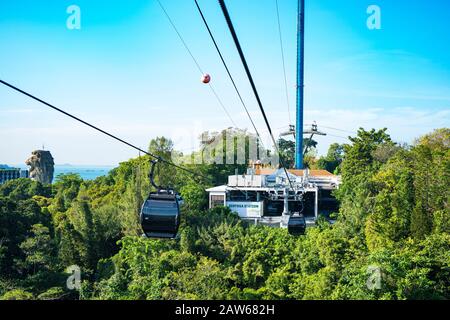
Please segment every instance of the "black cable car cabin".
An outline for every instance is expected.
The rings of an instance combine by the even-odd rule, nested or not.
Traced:
[[[172,191],[158,191],[160,192],[151,193],[143,205],[141,212],[141,225],[145,235],[150,238],[165,238],[172,239],[176,237],[180,222],[180,208],[178,196]]]
[[[306,230],[306,220],[304,216],[300,214],[294,214],[289,217],[288,226],[288,233],[294,236],[304,235]]]
[[[177,235],[180,223],[180,205],[182,200],[181,197],[170,188],[162,188],[156,185],[153,178],[154,170],[157,161],[152,161],[152,166],[150,174],[150,180],[152,184],[158,191],[150,193],[142,207],[140,215],[140,223],[146,237],[151,238],[159,238],[172,239],[176,237]]]

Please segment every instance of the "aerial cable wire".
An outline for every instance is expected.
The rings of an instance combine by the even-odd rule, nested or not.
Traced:
[[[230,79],[236,92],[243,107],[255,131],[257,136],[261,142],[262,144],[262,140],[260,135],[244,101],[232,75],[225,60],[221,51],[205,17],[197,0],[194,0],[197,8],[205,26],[215,47],[215,48]]]
[[[193,61],[200,73],[203,75],[205,74],[198,61],[192,52],[181,34],[170,16],[168,12],[161,2],[160,0],[156,0],[161,8],[170,24],[176,33],[181,42]],[[215,90],[211,83],[208,83],[209,87],[215,97],[218,101],[222,108],[233,125],[233,126],[237,128],[238,127],[231,116],[224,104]]]
[[[324,128],[336,131],[345,132],[343,133],[357,134],[357,132],[356,131],[346,130],[334,127],[326,126],[322,125],[318,125],[318,127]],[[314,124],[305,124],[305,126],[309,126]]]
[[[353,131],[347,130],[331,127],[320,125],[320,127],[326,128],[332,130],[338,131],[346,133],[357,134],[357,132]]]
[[[214,182],[211,178],[200,173],[176,164],[157,155],[155,155],[136,146],[96,126],[69,113],[39,98],[25,91],[20,89],[9,83],[0,79],[0,83],[34,100],[51,108],[91,128],[101,133],[138,151],[139,153],[139,158],[141,152],[155,159],[159,162],[167,164],[186,172],[192,175],[195,181],[195,177],[201,177],[204,181]],[[232,189],[238,189],[235,187],[229,187]]]
[[[275,0],[276,4],[276,13],[277,15],[278,29],[280,46],[282,62],[283,71],[284,77],[285,91],[287,106],[288,116],[289,120],[289,124],[292,124],[291,113],[290,108],[288,84],[287,78],[286,67],[285,59],[284,48],[282,33],[281,23],[279,9],[279,4],[278,0]]]
[[[349,137],[347,137],[331,134],[327,133],[327,135],[332,137],[341,138],[346,140],[350,140]]]
[[[281,153],[279,149],[275,139],[269,122],[260,98],[255,84],[249,68],[244,54],[235,30],[230,16],[224,0],[218,0],[230,31],[236,47],[250,83],[259,107],[264,119],[266,125],[272,140],[275,148],[279,156],[280,162],[285,172],[287,178],[292,189],[294,189],[293,184],[289,176],[289,174],[284,164],[283,158],[281,157]]]
[[[25,91],[20,89],[9,83],[0,79],[0,83],[26,96],[59,112],[87,126],[122,143],[159,161],[175,167],[186,172],[191,174],[195,176],[199,176],[206,180],[211,180],[211,179],[199,173],[189,169],[176,164],[157,155],[155,155],[136,146],[100,128],[65,111],[37,97]]]

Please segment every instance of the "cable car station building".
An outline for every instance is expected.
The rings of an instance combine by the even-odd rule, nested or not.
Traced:
[[[313,170],[305,169],[303,157],[309,147],[303,145],[303,134],[310,134],[310,140],[315,135],[325,135],[317,130],[316,124],[310,131],[304,131],[304,66],[305,0],[298,0],[297,43],[296,119],[288,135],[293,134],[295,141],[295,170],[275,169],[265,169],[261,166],[255,165],[243,175],[236,174],[228,177],[228,184],[205,190],[209,193],[209,204],[210,208],[220,205],[226,206],[238,214],[241,219],[256,223],[283,227],[287,227],[290,232],[304,226],[314,224],[321,214],[329,218],[331,213],[339,211],[336,199],[332,195],[332,191],[338,188],[341,182],[340,177],[323,170]],[[273,143],[276,143],[264,111],[262,110],[268,129],[272,136]],[[259,108],[263,109],[261,103]]]
[[[0,184],[3,184],[8,181],[11,180],[22,178],[28,178],[29,174],[28,170],[23,170],[19,168],[13,168],[4,166],[0,166]]]
[[[341,182],[340,177],[332,174],[325,170],[288,170],[289,177],[294,185],[294,191],[290,188],[284,169],[264,169],[256,167],[247,170],[247,174],[237,174],[228,177],[228,184],[205,190],[209,193],[209,209],[218,206],[226,206],[238,214],[241,219],[255,223],[259,223],[272,226],[287,227],[290,215],[295,212],[303,214],[308,225],[314,224],[320,214],[328,218],[330,214],[338,211],[338,204],[331,192],[338,188]]]

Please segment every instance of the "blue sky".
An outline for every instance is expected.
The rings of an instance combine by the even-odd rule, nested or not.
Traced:
[[[232,125],[208,87],[201,83],[199,72],[177,37],[155,0],[113,1],[77,0],[66,1],[18,0],[0,2],[0,78],[14,84],[136,144],[145,148],[152,137],[163,135],[171,137],[178,148],[187,151],[197,146],[196,136],[205,130],[219,130]],[[396,141],[407,142],[436,128],[450,126],[450,2],[443,0],[428,1],[384,0],[306,0],[305,75],[305,123],[316,121],[330,136],[319,138],[319,153],[324,153],[331,142],[345,142],[346,132],[324,128],[329,127],[355,132],[358,127],[375,128],[387,127]],[[43,146],[51,150],[57,163],[112,165],[136,156],[136,152],[4,87],[0,88],[0,163],[18,164],[23,162],[32,150]],[[289,122],[285,95],[274,0],[227,0],[227,4],[272,126],[282,132]],[[161,0],[204,70],[211,74],[213,85],[239,127],[252,129],[191,0]],[[265,126],[235,50],[217,1],[199,0],[201,5],[260,132],[265,132]],[[279,0],[290,95],[291,117],[295,119],[296,0]],[[366,27],[367,7],[373,3],[381,8],[382,30],[370,30]],[[81,30],[70,30],[66,27],[67,7],[74,4],[81,8]]]

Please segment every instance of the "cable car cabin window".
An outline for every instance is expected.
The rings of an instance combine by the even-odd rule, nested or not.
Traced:
[[[213,208],[219,206],[224,206],[225,196],[223,195],[211,195],[211,208]]]
[[[306,221],[304,216],[302,215],[295,214],[290,217],[288,223],[288,233],[294,236],[304,235],[306,230]]]

